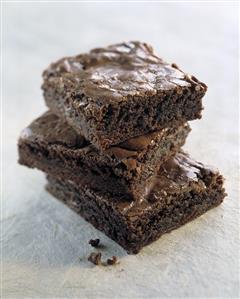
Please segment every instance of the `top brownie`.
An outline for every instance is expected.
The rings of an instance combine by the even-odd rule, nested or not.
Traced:
[[[151,46],[145,43],[137,42],[128,42],[95,49],[86,54],[64,58],[50,65],[48,69],[44,71],[43,76],[44,81],[42,86],[47,106],[56,114],[65,120],[78,132],[82,134],[99,149],[103,150],[130,138],[163,128],[184,123],[201,117],[202,104],[201,100],[207,89],[206,85],[194,77],[183,72],[174,64],[169,64],[165,62],[155,54]]]

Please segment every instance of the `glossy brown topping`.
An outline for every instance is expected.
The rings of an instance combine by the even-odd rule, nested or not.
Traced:
[[[87,146],[91,146],[89,142],[82,136],[74,131],[70,126],[55,115],[50,112],[47,112],[37,119],[28,127],[22,131],[21,136],[22,139],[26,139],[37,138],[40,140],[50,144],[60,144],[70,148],[74,148],[79,149]],[[105,154],[113,156],[121,160],[123,160],[127,167],[133,168],[136,167],[136,161],[130,158],[138,157],[137,156],[141,151],[146,150],[148,146],[152,145],[164,135],[169,129],[167,128],[156,132],[151,133],[141,136],[130,139],[116,146],[114,146],[105,151]]]
[[[132,217],[133,216],[140,213],[141,211],[152,208],[156,202],[159,204],[164,203],[169,200],[171,200],[171,196],[177,196],[182,194],[182,193],[192,189],[194,185],[195,190],[205,190],[207,186],[208,182],[205,176],[206,172],[212,176],[218,173],[217,169],[204,165],[196,161],[189,157],[189,155],[183,152],[180,152],[173,158],[164,163],[159,170],[157,175],[151,177],[146,183],[145,188],[145,192],[139,198],[139,200],[131,203],[123,202],[119,203],[119,207],[123,213],[125,213]]]
[[[105,151],[108,154],[114,155],[116,157],[121,159],[138,156],[138,152],[145,150],[151,145],[154,145],[155,142],[161,138],[165,131],[166,133],[170,129],[166,128],[159,131],[154,132],[143,135],[129,139],[115,146],[110,147],[110,148]]]
[[[168,130],[169,129],[163,129],[160,131],[154,132],[147,134],[135,137],[127,140],[119,144],[118,147],[120,147],[123,149],[131,150],[136,151],[140,151],[146,149],[151,144],[153,144],[155,139],[160,136],[164,134],[164,132]]]
[[[89,144],[84,137],[78,134],[70,127],[66,124],[62,122],[59,118],[50,112],[47,112],[41,116],[31,123],[31,125],[23,130],[20,137],[22,139],[38,139],[39,141],[43,141],[49,144],[60,144],[69,147],[76,147],[80,148],[85,146]]]
[[[138,151],[134,150],[128,150],[117,146],[113,146],[106,150],[105,153],[111,156],[114,156],[120,159],[123,159],[132,157],[136,157],[138,155]]]
[[[186,154],[178,153],[175,157],[169,160],[163,164],[159,170],[158,175],[151,178],[147,184],[146,189],[146,194],[155,194],[160,192],[164,194],[174,193],[177,192],[183,188],[188,186],[189,182],[198,182],[200,175],[200,170],[202,167],[200,164],[193,160]]]
[[[104,48],[100,48],[92,50],[88,54],[84,54],[74,57],[65,58],[50,66],[44,73],[44,78],[51,80],[59,79],[59,85],[75,84],[76,90],[80,93],[93,99],[113,101],[121,101],[130,96],[151,96],[156,95],[159,90],[169,90],[181,86],[188,86],[192,85],[204,90],[206,86],[193,77],[185,74],[175,65],[172,65],[165,62],[155,54],[151,46],[145,43],[137,42],[128,42],[114,45]],[[85,105],[83,103],[79,100],[81,105]]]

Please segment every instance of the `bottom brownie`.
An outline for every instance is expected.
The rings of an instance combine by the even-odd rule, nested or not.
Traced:
[[[109,193],[96,191],[90,189],[85,186],[78,185],[71,180],[63,180],[51,176],[47,176],[48,182],[46,189],[53,195],[65,203],[92,224],[127,250],[128,253],[138,253],[141,248],[155,240],[165,233],[177,228],[221,203],[226,194],[223,185],[223,178],[219,172],[193,160],[186,153],[180,153],[163,164],[157,176],[151,178],[148,183],[143,198],[132,202],[120,200]]]

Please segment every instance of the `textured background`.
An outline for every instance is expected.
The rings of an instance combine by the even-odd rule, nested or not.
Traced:
[[[108,3],[90,4],[38,3],[4,4],[3,25],[3,48],[4,52],[3,67],[3,124],[4,128],[3,161],[3,233],[1,241],[3,246],[3,297],[32,298],[40,297],[121,298],[206,297],[239,297],[239,234],[238,151],[238,58],[237,5],[228,3],[211,4],[181,3],[177,4],[151,3]],[[192,122],[192,131],[185,147],[193,156],[202,161],[217,166],[225,176],[228,195],[224,204],[178,230],[166,235],[136,256],[128,256],[122,249],[44,191],[45,180],[43,174],[35,170],[30,170],[18,165],[16,145],[20,130],[46,109],[43,102],[40,88],[42,70],[52,61],[66,55],[72,55],[94,47],[131,39],[146,41],[153,45],[158,53],[170,62],[176,62],[185,70],[194,74],[209,85],[208,93],[204,100],[205,110],[201,121]],[[91,250],[87,243],[91,237],[100,237],[106,246],[104,253],[105,257],[115,254],[121,257],[120,264],[109,268],[94,267],[85,260]]]

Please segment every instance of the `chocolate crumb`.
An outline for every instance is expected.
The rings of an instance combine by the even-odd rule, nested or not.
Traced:
[[[178,69],[179,69],[178,65],[176,63],[172,63],[172,67]]]
[[[92,252],[88,257],[88,261],[89,261],[94,264],[96,265],[100,265],[101,263],[101,259],[102,255],[99,251],[99,253]]]
[[[112,256],[112,258],[111,259],[107,259],[107,263],[108,265],[112,265],[116,264],[117,260],[117,257],[116,256]]]
[[[96,238],[98,239],[93,239],[89,240],[89,244],[93,247],[98,247],[100,242],[100,239]]]

